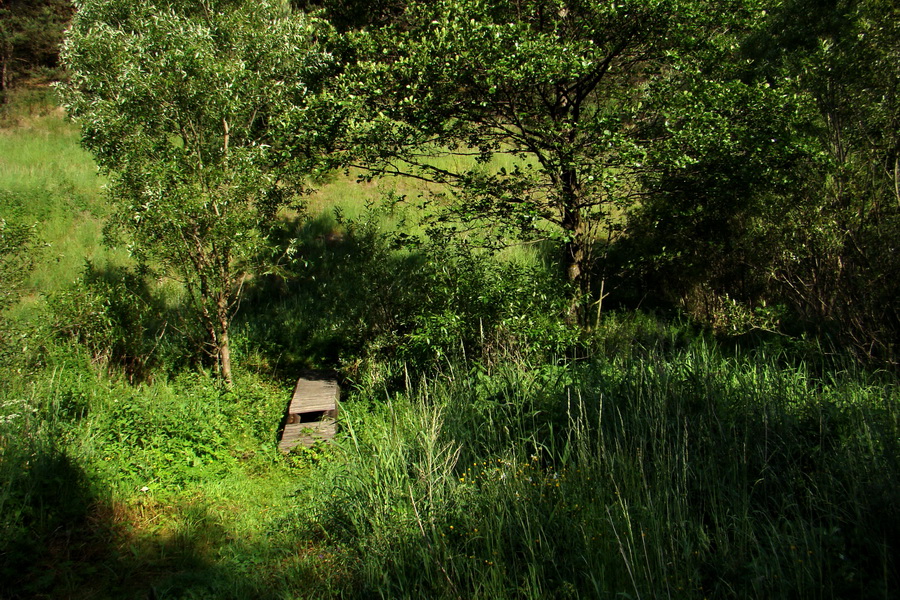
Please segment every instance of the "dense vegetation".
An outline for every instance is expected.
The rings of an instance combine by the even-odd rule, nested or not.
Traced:
[[[60,78],[59,51],[65,28],[73,14],[72,0],[3,0],[0,4],[0,103],[6,103],[11,90],[24,81],[45,83]]]
[[[573,2],[564,0],[327,2],[82,0],[62,52],[66,84],[47,90],[69,4],[49,0],[0,4],[0,57],[17,70],[3,81],[0,123],[0,598],[726,598],[892,598],[900,588],[900,389],[897,382],[900,200],[900,11],[888,0]],[[336,443],[279,454],[276,437],[291,385],[305,368],[333,372],[346,390]]]

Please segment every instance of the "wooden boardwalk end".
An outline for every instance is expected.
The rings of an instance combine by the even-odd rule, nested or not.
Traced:
[[[329,441],[336,435],[340,392],[336,380],[312,374],[299,378],[296,384],[284,418],[282,434],[278,446],[281,451],[286,453],[299,444],[309,448],[318,441]]]

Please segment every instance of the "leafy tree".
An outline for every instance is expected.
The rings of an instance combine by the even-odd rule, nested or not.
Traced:
[[[777,7],[745,45],[745,54],[753,64],[747,75],[790,93],[808,98],[813,118],[809,136],[822,160],[802,172],[791,192],[787,222],[800,225],[788,230],[783,252],[776,265],[775,275],[784,297],[804,320],[825,332],[837,334],[838,341],[865,357],[896,362],[900,329],[898,234],[900,230],[900,70],[900,6],[888,0],[792,0]]]
[[[636,178],[643,168],[647,123],[654,119],[643,108],[653,80],[665,76],[673,50],[698,3],[682,3],[675,0],[626,0],[600,3],[565,0],[519,0],[512,2],[472,0],[409,3],[404,14],[385,25],[365,28],[354,36],[363,59],[345,79],[348,103],[359,99],[363,125],[357,129],[356,148],[363,148],[362,164],[377,174],[406,174],[445,186],[434,198],[441,209],[438,220],[455,223],[458,230],[479,231],[485,244],[511,239],[555,239],[563,244],[562,266],[573,291],[570,314],[582,317],[591,292],[591,268],[597,249],[613,241],[621,232],[623,211],[643,195]]]
[[[331,134],[330,114],[320,106],[318,92],[336,68],[336,59],[324,46],[332,31],[324,22],[295,14],[277,0],[176,0],[141,3],[124,0],[86,0],[81,3],[63,53],[72,78],[65,90],[69,112],[83,123],[83,142],[111,178],[109,194],[118,207],[113,229],[128,235],[129,248],[141,263],[164,268],[179,278],[205,332],[199,344],[213,358],[224,381],[231,382],[230,323],[237,309],[246,279],[263,265],[255,263],[267,243],[266,226],[280,208],[296,200],[303,189],[302,178],[319,164],[320,150]]]
[[[72,15],[73,7],[70,0],[0,0],[0,101],[5,99],[8,91],[17,79],[35,73],[41,69],[55,69],[58,65],[59,47],[62,41],[64,30]]]
[[[698,81],[673,89],[660,110],[668,116],[662,141],[648,156],[644,185],[651,193],[629,216],[629,237],[616,252],[627,267],[640,272],[651,296],[658,301],[679,303],[697,317],[711,318],[723,296],[749,303],[765,301],[772,267],[783,247],[776,240],[783,239],[790,194],[800,177],[795,171],[805,168],[810,160],[808,140],[794,131],[803,118],[802,109],[790,96],[764,85],[723,78]]]
[[[795,90],[752,77],[744,45],[763,26],[766,13],[757,2],[734,2],[727,16],[717,18],[716,26],[705,29],[710,34],[694,45],[689,56],[691,64],[678,64],[678,73],[661,83],[655,92],[651,110],[661,115],[641,180],[649,194],[629,216],[629,239],[617,249],[617,258],[640,275],[645,293],[658,302],[677,302],[696,316],[714,320],[724,297],[752,304],[770,300],[772,270],[784,246],[792,195],[803,179],[802,172],[816,164],[817,150],[809,134],[813,119],[809,99]]]
[[[900,139],[897,134],[900,117],[900,80],[897,69],[900,14],[895,3],[878,0],[793,0],[767,7],[745,4],[751,13],[737,18],[698,55],[699,67],[670,80],[658,111],[666,116],[660,139],[648,161],[654,167],[643,183],[654,192],[630,221],[629,249],[656,295],[695,303],[695,312],[706,313],[725,296],[752,304],[778,304],[790,308],[803,325],[828,334],[861,355],[895,361],[900,312],[897,302],[900,267],[896,252],[900,205]]]

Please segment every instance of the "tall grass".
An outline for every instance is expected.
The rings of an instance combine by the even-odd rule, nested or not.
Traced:
[[[786,369],[764,358],[726,358],[709,346],[698,344],[668,353],[652,349],[643,360],[612,360],[559,368],[507,365],[490,375],[428,381],[372,411],[350,412],[343,446],[345,464],[315,521],[338,546],[354,550],[360,596],[476,598],[624,597],[763,597],[798,598],[892,597],[897,591],[896,542],[900,526],[895,510],[900,400],[896,384],[843,373],[818,381],[805,368]]]

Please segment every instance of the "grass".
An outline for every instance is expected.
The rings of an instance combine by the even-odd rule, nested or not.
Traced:
[[[862,384],[853,377],[818,382],[803,369],[787,370],[761,359],[726,358],[699,343],[670,354],[651,349],[642,361],[597,360],[580,367],[505,365],[490,376],[426,382],[412,395],[395,397],[378,412],[349,415],[345,473],[319,519],[343,547],[351,546],[359,559],[358,578],[366,593],[383,597],[618,597],[890,597],[897,584],[893,561],[897,522],[888,507],[897,499],[892,477],[900,401],[895,384]]]
[[[40,224],[39,238],[44,247],[39,262],[26,283],[31,303],[38,299],[35,294],[63,289],[77,277],[86,259],[98,262],[123,259],[124,253],[107,249],[101,245],[101,223],[108,211],[101,192],[103,182],[90,155],[78,146],[79,132],[77,126],[66,121],[61,110],[48,105],[40,90],[26,90],[14,96],[5,118],[0,119],[0,209],[4,217],[27,225]]]
[[[894,380],[858,373],[837,373],[821,379],[802,366],[787,370],[773,358],[725,355],[701,340],[667,342],[638,349],[641,357],[609,357],[556,365],[501,362],[489,371],[476,364],[455,366],[454,373],[411,381],[408,391],[389,393],[360,389],[344,404],[343,431],[335,448],[301,452],[285,462],[274,449],[274,430],[286,392],[249,377],[239,382],[240,395],[223,395],[210,379],[192,377],[141,388],[106,381],[69,358],[53,367],[53,376],[31,386],[29,422],[6,420],[3,468],[5,506],[26,507],[25,513],[4,511],[5,544],[1,556],[30,576],[9,578],[19,595],[81,597],[139,595],[152,588],[155,597],[406,598],[706,597],[892,598],[898,583],[895,569],[897,446],[900,432],[900,394]],[[39,544],[20,544],[26,534]]]
[[[606,314],[589,338],[564,327],[554,278],[528,259],[501,261],[447,246],[398,249],[392,242],[403,218],[361,208],[383,190],[338,176],[313,199],[311,218],[285,224],[285,239],[295,238],[297,257],[281,274],[254,282],[235,327],[236,383],[229,392],[194,365],[149,365],[141,383],[128,383],[122,369],[84,344],[109,342],[102,335],[140,337],[144,320],[132,329],[98,326],[98,341],[62,339],[51,325],[62,305],[29,299],[3,316],[4,353],[0,357],[0,597],[9,598],[823,598],[892,598],[898,592],[900,390],[895,375],[824,364],[783,346],[727,347],[685,323],[640,314]],[[75,145],[75,130],[56,112],[21,108],[0,134],[0,186],[5,216],[36,224],[44,243],[26,291],[66,298],[77,309],[90,299],[69,284],[81,273],[83,257],[115,262],[116,251],[103,248],[98,237],[105,209],[94,167]],[[280,455],[275,448],[278,425],[297,367],[340,367],[346,392],[337,444]],[[338,224],[327,212],[336,203],[351,220]],[[33,331],[9,326],[31,319]],[[27,352],[16,345],[26,330]]]

